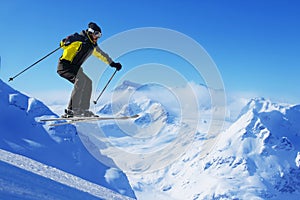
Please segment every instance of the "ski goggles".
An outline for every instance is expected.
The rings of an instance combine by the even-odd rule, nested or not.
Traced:
[[[90,32],[96,36],[96,37],[100,38],[102,35],[103,34],[99,31],[94,31],[93,29],[89,28],[88,27],[88,32]]]

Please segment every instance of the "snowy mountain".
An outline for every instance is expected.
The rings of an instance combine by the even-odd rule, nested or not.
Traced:
[[[113,90],[118,91],[131,90],[135,90],[139,88],[140,87],[142,87],[142,85],[137,83],[132,82],[127,80],[126,80],[120,85],[118,86]]]
[[[299,106],[292,106],[276,104],[264,99],[254,99],[247,104],[238,120],[227,130],[222,135],[216,148],[207,159],[204,160],[204,166],[203,173],[212,173],[223,181],[219,187],[223,189],[215,193],[211,196],[221,197],[223,196],[236,197],[242,199],[246,198],[279,199],[285,198],[292,199],[298,199],[300,192],[300,171],[295,162],[297,155],[300,150],[300,125],[299,127],[300,111]]]
[[[113,114],[139,113],[141,117],[128,125],[137,127],[131,130],[130,135],[126,134],[127,126],[120,128],[120,124],[110,124],[110,128],[104,128],[108,125],[99,125],[107,134],[112,127],[120,134],[108,136],[112,146],[102,152],[112,158],[126,173],[138,199],[269,199],[298,199],[300,194],[300,137],[300,105],[293,105],[277,104],[263,98],[252,99],[242,110],[237,119],[223,131],[212,137],[207,137],[206,127],[209,123],[209,119],[200,120],[197,130],[191,128],[196,122],[179,120],[180,113],[162,96],[159,88],[153,89],[154,85],[146,85],[128,88],[122,85],[123,90],[116,94],[112,102],[102,106],[100,114]],[[209,105],[199,104],[200,113],[205,114],[211,109],[216,109]],[[183,141],[180,146],[175,142],[178,138]],[[124,96],[131,96],[130,100],[124,101]],[[178,153],[177,149],[183,152]],[[168,149],[168,145],[173,147]]]
[[[300,116],[300,105],[293,106],[276,104],[264,99],[253,99],[246,105],[237,121],[234,122],[227,130],[220,134],[217,139],[218,143],[206,157],[199,156],[200,150],[203,143],[203,138],[196,134],[193,146],[178,160],[164,169],[146,175],[136,174],[129,177],[135,190],[143,191],[152,186],[149,190],[155,190],[164,194],[170,199],[285,199],[299,199],[300,193],[300,172],[299,165],[300,143],[300,126],[299,122]],[[150,195],[149,199],[153,198],[157,195]]]
[[[194,92],[190,93],[187,88],[168,88],[153,84],[146,84],[142,85],[125,81],[108,96],[104,97],[105,101],[96,108],[101,116],[121,116],[139,114],[137,119],[122,121],[102,121],[55,127],[55,128],[36,122],[41,118],[55,116],[47,107],[37,100],[26,97],[0,81],[0,131],[1,135],[0,148],[13,153],[23,155],[37,161],[47,166],[51,166],[131,197],[144,200],[151,199],[165,200],[202,199],[298,199],[300,195],[300,122],[300,105],[290,105],[274,103],[262,98],[253,99],[246,104],[238,116],[236,107],[229,107],[234,109],[234,114],[229,110],[224,123],[219,118],[211,119],[212,110],[219,109],[210,104],[210,93],[215,92],[202,85],[190,84]],[[0,169],[6,169],[7,165],[0,165]],[[235,102],[231,100],[230,105],[237,106]],[[196,102],[190,99],[195,96]],[[95,171],[100,172],[97,177]],[[130,187],[134,190],[134,195]]]
[[[93,157],[87,150],[83,144],[78,132],[75,126],[70,125],[58,127],[50,127],[38,121],[42,118],[55,117],[55,114],[41,102],[33,98],[28,97],[13,89],[0,80],[0,133],[1,137],[0,142],[0,149],[17,154],[22,155],[42,163],[48,166],[51,166],[89,181],[100,185],[124,195],[135,198],[135,196],[128,182],[126,175],[121,171],[115,168],[110,168],[106,166]],[[102,155],[106,159],[110,159],[106,157]],[[111,173],[113,171],[116,173]]]

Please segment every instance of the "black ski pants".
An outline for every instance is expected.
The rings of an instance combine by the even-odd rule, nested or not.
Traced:
[[[73,65],[67,62],[61,61],[59,61],[57,72],[60,76],[66,79],[71,82],[74,86],[71,95],[70,100],[68,105],[68,109],[75,111],[85,110],[89,110],[92,91],[92,80],[85,74],[80,66]]]

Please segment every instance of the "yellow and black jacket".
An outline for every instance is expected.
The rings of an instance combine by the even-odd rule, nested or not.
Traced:
[[[85,32],[87,31],[82,31],[80,34],[76,33],[72,35],[69,36],[61,41],[60,44],[63,50],[64,50],[62,56],[60,57],[60,61],[74,65],[79,68],[87,58],[93,54],[95,56],[107,64],[111,64],[113,62],[111,58],[104,52],[99,48],[98,44],[93,42],[89,35]]]

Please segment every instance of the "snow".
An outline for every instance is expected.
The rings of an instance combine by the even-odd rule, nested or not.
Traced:
[[[0,183],[1,188],[0,197],[4,199],[57,199],[65,200],[74,199],[111,199],[128,200],[132,198],[123,196],[113,191],[99,185],[92,183],[68,173],[66,173],[58,169],[43,164],[23,156],[11,153],[0,149],[0,171],[1,169],[0,178],[1,176]]]
[[[297,152],[297,155],[295,161],[297,167],[300,168],[300,152]]]
[[[152,199],[164,200],[183,199],[299,199],[300,193],[300,122],[300,105],[291,105],[273,102],[263,98],[253,98],[246,103],[245,99],[230,99],[225,118],[221,119],[225,108],[213,105],[210,100],[211,94],[217,96],[220,91],[193,83],[181,88],[164,87],[154,84],[142,85],[126,81],[105,97],[96,109],[101,116],[121,116],[139,114],[139,118],[123,121],[103,121],[62,126],[49,128],[48,123],[37,123],[40,118],[55,116],[45,105],[33,98],[27,97],[8,87],[1,81],[0,94],[5,97],[0,100],[1,109],[5,115],[0,114],[1,148],[11,153],[25,156],[21,160],[29,157],[45,167],[37,167],[42,173],[46,169],[61,169],[50,173],[54,176],[61,173],[68,177],[72,174],[87,182],[73,181],[76,185],[56,179],[54,183],[45,176],[50,189],[41,188],[37,195],[46,190],[51,195],[58,183],[68,186],[65,190],[74,190],[79,195],[102,195],[104,193],[95,194],[91,191],[83,190],[84,186],[92,182],[97,186],[103,186],[115,192],[114,194],[127,196],[143,200]],[[1,166],[5,169],[15,170],[2,160]],[[9,120],[16,119],[18,126],[13,126]],[[54,195],[62,195],[60,189]],[[102,172],[96,177],[95,171]],[[33,179],[35,175],[27,178],[27,180]],[[14,193],[18,194],[17,186]],[[33,194],[33,189],[27,192]]]
[[[145,89],[138,95],[130,93],[133,100],[127,102],[132,109],[141,114],[140,118],[126,125],[131,126],[137,126],[136,133],[131,132],[128,138],[124,133],[122,137],[112,136],[108,140],[111,146],[100,151],[112,158],[119,167],[125,171],[138,199],[268,199],[298,199],[300,192],[299,187],[300,179],[297,162],[299,149],[299,135],[300,131],[299,122],[299,106],[275,103],[263,98],[251,99],[234,121],[231,117],[226,123],[232,123],[217,134],[208,135],[210,125],[216,126],[216,130],[220,130],[218,120],[212,121],[209,117],[211,110],[215,108],[210,105],[198,104],[198,108],[203,118],[197,122],[186,118],[180,119],[180,115],[173,106],[162,97],[163,101],[159,99],[161,91],[157,87],[154,94],[151,85],[138,86]],[[115,98],[109,107],[113,108],[115,104],[120,104],[120,98]],[[109,114],[123,112],[118,105],[115,110]],[[121,128],[119,124],[117,133],[129,127]],[[99,113],[106,114],[106,110],[102,109]],[[103,129],[104,134],[112,129]],[[107,125],[97,124],[102,128]],[[153,130],[147,131],[150,126]],[[99,136],[97,140],[103,140]],[[182,138],[180,133],[184,133]],[[188,112],[192,112],[189,108]],[[197,127],[196,131],[193,127]]]
[[[135,198],[134,192],[133,192],[125,174],[119,168],[119,176],[111,177],[109,183],[105,179],[106,171],[111,169],[100,162],[89,153],[82,142],[75,126],[70,125],[62,127],[50,127],[45,123],[40,123],[39,119],[58,116],[41,102],[33,98],[27,96],[15,90],[0,80],[0,108],[1,112],[0,117],[0,149],[8,151],[12,153],[22,155],[48,166],[54,167],[65,172],[110,189],[120,194],[130,197]],[[105,159],[110,159],[103,155],[100,155]]]

